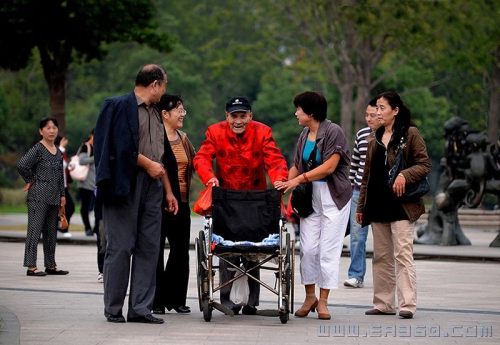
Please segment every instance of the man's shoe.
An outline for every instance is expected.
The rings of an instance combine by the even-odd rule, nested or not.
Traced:
[[[125,323],[125,319],[121,314],[115,315],[111,314],[106,311],[104,311],[104,315],[106,318],[108,322],[119,323]]]
[[[247,315],[256,315],[257,311],[257,308],[254,306],[248,305],[244,305],[242,309],[242,314]]]
[[[413,313],[409,311],[405,310],[403,310],[399,312],[399,316],[406,319],[410,319],[413,318]]]
[[[66,275],[70,272],[68,271],[62,270],[54,268],[51,269],[47,268],[46,268],[45,272],[49,275]]]
[[[232,312],[233,310],[234,315],[239,315],[239,313],[242,308],[241,306],[234,306],[232,307],[231,308]]]
[[[97,282],[102,283],[103,283],[103,273],[98,273]]]
[[[191,311],[189,306],[180,306],[178,307],[174,307],[173,309],[178,313],[190,313]]]
[[[351,278],[344,281],[344,286],[348,287],[359,288],[363,288],[364,286],[363,281],[360,280],[356,278]]]
[[[377,309],[371,309],[367,311],[366,310],[365,315],[394,315],[397,313],[395,312],[383,312]]]
[[[93,236],[94,234],[92,230],[91,229],[87,229],[85,230],[86,236]]]
[[[129,317],[127,318],[127,322],[143,323],[156,324],[163,324],[164,322],[164,320],[163,319],[154,317],[152,314],[148,314],[143,316],[137,317]]]

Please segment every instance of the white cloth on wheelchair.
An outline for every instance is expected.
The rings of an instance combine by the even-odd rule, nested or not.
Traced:
[[[226,240],[222,237],[214,234],[212,234],[212,242],[215,242],[215,244],[220,244],[226,246],[246,245],[251,246],[274,246],[279,245],[279,234],[272,234],[270,235],[261,242],[239,241],[233,242],[235,241]]]

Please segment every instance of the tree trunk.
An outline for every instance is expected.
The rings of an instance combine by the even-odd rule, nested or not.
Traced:
[[[45,79],[48,85],[49,95],[50,115],[58,120],[59,128],[59,135],[64,136],[65,134],[65,87],[66,75],[70,61],[70,58],[62,54],[56,54],[53,52],[49,52],[44,46],[38,46],[40,53],[43,70]]]
[[[59,125],[59,135],[64,136],[65,134],[65,84],[66,70],[62,71],[57,71],[52,73],[48,81],[49,95],[50,101],[49,99],[50,106],[51,116],[57,118]]]
[[[369,86],[358,85],[357,91],[356,106],[355,120],[355,124],[354,133],[361,129],[367,126],[365,118],[366,108],[368,105],[370,94],[370,90]]]
[[[500,45],[497,49],[495,61],[494,59],[493,64],[493,69],[491,79],[490,104],[489,118],[488,129],[488,137],[491,143],[495,143],[499,138],[500,114]]]
[[[344,132],[348,143],[352,148],[351,141],[352,136],[353,138],[352,131],[353,103],[353,86],[349,84],[344,84],[343,86],[339,87],[339,89],[341,96],[341,121],[340,125]]]

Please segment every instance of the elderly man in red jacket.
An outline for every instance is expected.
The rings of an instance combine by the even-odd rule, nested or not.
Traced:
[[[273,185],[278,181],[286,181],[288,174],[287,164],[280,150],[276,145],[273,137],[271,128],[259,122],[252,120],[253,116],[250,103],[245,97],[237,96],[230,99],[226,104],[226,120],[209,126],[206,132],[206,137],[194,159],[194,167],[202,182],[206,185],[213,183],[217,186],[227,189],[238,190],[267,190],[266,171]],[[243,314],[251,315],[256,313],[256,307],[259,303],[260,284],[252,280],[248,280],[250,292],[247,305],[243,307]],[[232,308],[236,315],[241,309],[230,301],[229,296],[231,288],[231,284],[220,290],[221,303],[226,306]],[[234,274],[226,269],[220,269],[221,284],[231,279]],[[249,261],[245,263],[249,269],[257,263]],[[257,269],[252,271],[258,280],[261,275]],[[216,171],[213,170],[213,162],[214,158],[216,162]]]

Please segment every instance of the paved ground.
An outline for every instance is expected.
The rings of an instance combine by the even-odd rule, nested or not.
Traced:
[[[319,321],[315,312],[303,319],[291,316],[288,324],[281,324],[278,318],[259,316],[226,316],[214,309],[212,322],[205,322],[198,306],[195,272],[195,253],[191,251],[191,275],[188,294],[188,304],[194,312],[188,315],[169,313],[162,317],[167,321],[163,325],[113,324],[106,322],[103,315],[102,284],[97,283],[96,248],[92,244],[94,239],[75,231],[70,241],[62,238],[55,254],[59,267],[71,271],[68,276],[27,277],[22,266],[24,246],[22,242],[23,231],[9,230],[23,222],[20,216],[0,215],[0,240],[13,242],[0,242],[0,344],[139,344],[144,343],[167,344],[216,344],[220,343],[269,344],[337,343],[346,344],[412,344],[434,342],[441,344],[498,344],[500,340],[500,248],[488,248],[497,232],[466,229],[466,234],[472,242],[472,246],[448,247],[416,245],[419,308],[413,320],[403,320],[396,316],[365,316],[364,311],[370,308],[373,289],[371,273],[371,259],[367,260],[367,273],[364,289],[349,289],[342,286],[349,263],[349,257],[341,257],[339,289],[331,292],[329,303],[332,321]],[[296,255],[295,309],[299,308],[305,295],[299,279],[299,255]],[[263,289],[260,308],[275,308],[277,304],[275,297]],[[273,285],[271,273],[265,272],[262,278]],[[197,233],[201,220],[194,219],[193,234]],[[39,248],[39,262],[43,263],[42,244]],[[372,246],[369,237],[368,250]]]

